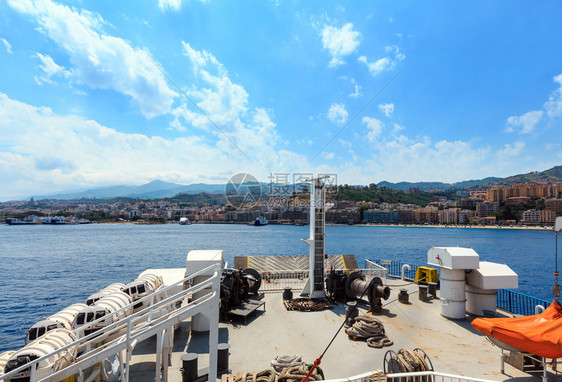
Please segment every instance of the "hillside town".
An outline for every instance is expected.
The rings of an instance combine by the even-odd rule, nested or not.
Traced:
[[[529,226],[548,226],[553,224],[557,216],[562,216],[562,183],[526,183],[507,186],[492,187],[486,190],[435,190],[423,192],[415,188],[408,189],[406,193],[399,191],[390,191],[407,195],[424,195],[428,201],[425,205],[404,203],[341,200],[341,195],[336,189],[328,193],[328,202],[325,221],[330,224],[442,225]],[[309,208],[307,192],[300,192],[285,198],[263,198],[259,201],[237,205],[230,204],[227,198],[209,198],[208,202],[194,201],[183,201],[181,197],[150,200],[123,198],[109,199],[43,200],[13,201],[0,203],[0,219],[59,216],[67,222],[124,222],[151,223],[175,223],[183,217],[194,223],[248,223],[262,215],[272,224],[307,224]],[[346,193],[360,191],[352,186],[346,186]]]

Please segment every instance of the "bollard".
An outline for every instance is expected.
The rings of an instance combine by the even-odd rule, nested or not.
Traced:
[[[427,293],[428,287],[427,285],[419,285],[419,300],[424,301],[428,301]]]
[[[182,382],[195,382],[198,378],[198,354],[194,353],[187,353],[181,356],[182,364],[181,372],[182,374]]]
[[[292,288],[286,288],[284,289],[283,296],[282,295],[283,300],[292,300],[293,298],[293,293],[291,289]]]
[[[346,325],[347,327],[351,327],[355,322],[355,318],[358,317],[359,313],[358,309],[356,307],[358,302],[354,301],[349,301],[348,303],[347,301],[346,314]]]
[[[409,302],[409,295],[407,289],[403,288],[401,288],[400,291],[398,298],[399,302],[404,304],[408,304]]]
[[[437,283],[433,282],[429,282],[427,283],[428,289],[428,294],[432,297],[430,298],[435,298],[437,297],[436,292],[437,294]]]
[[[219,373],[228,372],[229,368],[229,354],[230,344],[226,343],[219,343],[217,347],[218,351],[217,372]]]

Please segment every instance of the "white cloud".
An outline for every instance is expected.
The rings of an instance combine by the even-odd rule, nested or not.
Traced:
[[[279,140],[275,124],[272,119],[272,111],[261,108],[251,108],[248,101],[248,94],[243,86],[232,82],[225,67],[210,53],[206,51],[197,51],[188,44],[183,42],[184,54],[192,66],[198,82],[186,93],[209,118],[202,114],[190,105],[183,104],[175,108],[171,113],[176,117],[172,124],[172,128],[183,127],[180,119],[197,128],[204,129],[214,134],[219,140],[218,147],[225,152],[239,155],[241,151],[250,158],[254,159],[259,158],[260,162],[274,161],[275,154],[274,149]]]
[[[394,130],[395,132],[399,132],[404,130],[405,128],[405,127],[400,125],[396,123],[393,124]]]
[[[562,115],[562,73],[552,79],[561,86],[549,96],[549,100],[545,103],[544,107],[547,113],[550,118],[561,117]]]
[[[353,23],[347,23],[340,29],[329,25],[325,25],[321,32],[323,48],[328,51],[331,57],[329,64],[329,68],[335,68],[345,63],[343,59],[346,56],[354,52],[359,47],[361,35],[358,31],[353,31]]]
[[[372,76],[376,76],[382,72],[387,71],[393,70],[398,62],[403,60],[407,57],[399,51],[399,47],[395,45],[385,47],[385,51],[390,55],[380,58],[373,62],[369,62],[366,56],[360,56],[357,61],[364,63],[367,67]]]
[[[550,150],[552,150],[557,148],[561,145],[557,143],[546,143],[545,145],[545,149]]]
[[[505,144],[503,148],[497,151],[497,156],[500,161],[509,159],[520,155],[523,151],[525,147],[525,143],[523,142],[516,142],[512,144]]]
[[[382,121],[379,120],[371,117],[363,117],[362,121],[366,126],[368,130],[367,137],[370,142],[374,141],[379,137],[382,132],[383,125]]]
[[[210,66],[217,70],[221,74],[226,76],[226,71],[221,63],[216,59],[214,55],[204,50],[198,51],[192,48],[190,44],[182,41],[182,45],[184,49],[184,55],[189,59],[192,64],[194,68],[194,72],[197,73],[205,67]]]
[[[392,103],[388,103],[386,104],[379,104],[378,107],[381,112],[387,117],[390,118],[394,111],[394,104]]]
[[[11,44],[5,39],[3,38],[1,39],[0,40],[4,45],[5,48],[7,53],[10,54],[12,54],[13,53]]]
[[[330,160],[334,158],[335,156],[336,155],[332,152],[326,152],[328,153],[323,153],[323,157],[328,160]]]
[[[259,158],[261,167],[255,167],[223,137],[188,136],[172,139],[135,133],[122,133],[81,116],[56,114],[48,108],[34,106],[10,99],[7,95],[0,92],[0,177],[3,186],[0,191],[0,198],[53,192],[72,187],[90,187],[95,185],[136,184],[157,179],[187,184],[195,182],[217,183],[226,181],[232,173],[249,171],[260,179],[266,179],[269,172],[310,172],[310,166],[306,157],[287,150],[276,151],[272,144],[271,136],[274,125],[266,111],[262,109],[252,110],[246,124],[233,135],[255,158]]]
[[[512,116],[507,119],[507,125],[504,131],[507,132],[514,132],[516,127],[521,127],[520,134],[526,134],[531,133],[539,122],[543,114],[543,110],[539,111],[531,111],[527,113],[520,116]]]
[[[68,54],[70,63],[74,66],[70,69],[74,82],[96,89],[111,89],[131,97],[138,106],[145,117],[149,118],[169,112],[177,93],[169,88],[163,75],[155,66],[149,52],[145,49],[132,47],[128,41],[103,33],[104,20],[98,15],[85,10],[80,12],[65,5],[56,4],[49,0],[31,1],[8,0],[9,5],[21,12],[32,16],[40,26],[39,30],[53,40]]]
[[[349,94],[349,97],[353,98],[357,98],[361,96],[362,95],[361,90],[362,88],[353,77],[350,81],[354,86],[354,92]]]
[[[38,66],[43,70],[44,74],[35,78],[36,82],[40,85],[44,83],[55,83],[52,79],[54,77],[60,77],[67,78],[71,76],[71,72],[67,71],[64,67],[58,65],[54,61],[49,55],[43,55],[37,52],[36,56],[42,63]]]
[[[158,0],[158,5],[161,11],[168,11],[166,10],[174,11],[178,11],[181,9],[182,5],[182,0]],[[211,0],[199,0],[200,2],[205,3]]]
[[[350,153],[352,158],[354,162],[357,161],[358,157],[353,149],[353,146],[351,142],[343,140],[344,139],[338,139],[338,141],[344,149],[345,149]]]
[[[336,123],[342,125],[345,123],[348,117],[348,113],[344,105],[335,103],[330,106],[330,107],[327,114],[328,117],[331,122]]]
[[[168,10],[177,11],[181,9],[182,1],[183,0],[158,0],[158,4],[159,8],[163,11]]]

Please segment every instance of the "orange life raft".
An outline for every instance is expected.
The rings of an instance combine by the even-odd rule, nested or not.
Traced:
[[[553,301],[549,307],[539,315],[535,315],[512,318],[478,318],[472,321],[472,326],[481,333],[522,351],[537,355],[542,357],[554,359],[562,357],[562,307],[557,301]]]

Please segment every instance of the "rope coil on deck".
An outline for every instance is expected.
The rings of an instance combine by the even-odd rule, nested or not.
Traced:
[[[277,381],[277,376],[275,370],[271,369],[267,369],[262,371],[254,373],[246,373],[239,377],[238,376],[234,378],[234,382],[273,382]]]
[[[366,339],[368,346],[374,348],[381,348],[393,345],[393,341],[386,336],[385,329],[381,321],[374,317],[365,315],[355,318],[355,323],[349,328],[345,330],[346,334],[355,340],[362,339]]]
[[[283,370],[283,371],[278,378],[278,382],[299,382],[303,380],[307,375],[309,371],[309,367],[304,363],[299,366],[287,368]],[[318,381],[323,380],[322,376],[317,372],[317,369],[314,369],[312,373],[308,377],[308,381]]]
[[[271,361],[271,365],[274,370],[279,374],[285,369],[289,367],[293,367],[301,365],[303,362],[301,356],[297,355],[285,355],[283,356],[277,356]]]
[[[433,366],[431,361],[425,352],[419,348],[413,350],[401,349],[396,353],[391,350],[387,351],[384,358],[384,370],[385,374],[390,373],[404,373],[428,371],[433,371]],[[431,377],[427,376],[424,376],[418,381],[423,382],[431,382]],[[413,381],[418,379],[412,377],[408,377],[407,382]]]
[[[300,382],[305,377],[309,371],[309,367],[304,363],[300,363],[298,366],[288,367],[283,370],[279,376],[276,373],[274,369],[267,369],[259,372],[251,373],[246,373],[240,376],[234,377],[234,382]],[[315,369],[308,378],[309,381],[319,381],[324,379]]]
[[[284,305],[288,311],[294,310],[299,311],[319,311],[332,308],[327,301],[318,299],[300,298],[289,300],[284,301]]]

